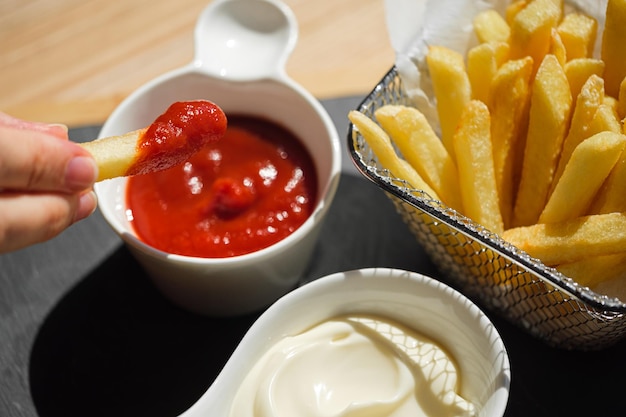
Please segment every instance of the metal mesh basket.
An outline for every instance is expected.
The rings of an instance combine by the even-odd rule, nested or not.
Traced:
[[[554,269],[548,267],[457,212],[419,190],[411,189],[405,181],[394,177],[380,165],[367,143],[354,126],[350,123],[347,140],[352,159],[363,175],[384,190],[413,234],[449,283],[487,309],[501,316],[552,346],[566,349],[595,350],[614,344],[626,334],[626,303],[601,295],[577,284]],[[376,109],[386,104],[410,104],[402,86],[402,80],[394,66],[359,106],[358,110],[371,117]]]

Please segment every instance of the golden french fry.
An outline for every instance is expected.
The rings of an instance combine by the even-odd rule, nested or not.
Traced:
[[[495,9],[487,9],[478,13],[473,20],[473,27],[478,39],[480,43],[497,42],[507,42],[510,35],[510,29],[508,24],[502,16]]]
[[[591,288],[596,292],[611,297],[617,298],[621,300],[626,300],[626,267],[621,263],[617,263],[617,264],[614,276],[597,283]]]
[[[626,77],[625,77],[620,84],[620,86],[617,99],[618,99],[617,104],[617,112],[620,119],[622,119],[626,118]]]
[[[505,20],[509,26],[513,23],[513,21],[519,12],[525,8],[528,4],[530,0],[513,0],[510,4],[506,6],[505,12],[504,14]]]
[[[544,209],[539,218],[539,223],[553,223],[573,219],[586,214],[591,202],[620,157],[626,145],[626,136],[619,133],[607,132],[601,132],[581,142],[574,150]]]
[[[383,167],[388,169],[395,176],[408,182],[413,188],[424,191],[433,199],[440,200],[438,195],[434,191],[411,166],[408,162],[400,158],[393,147],[391,140],[384,130],[377,124],[368,117],[359,111],[354,110],[349,112],[348,117],[349,119],[359,131],[367,142]]]
[[[618,117],[615,104],[610,102],[612,98],[605,96],[605,100],[598,108],[588,128],[588,135],[590,136],[604,131],[608,131],[616,133],[621,133],[623,129]]]
[[[626,252],[626,213],[611,213],[607,214],[591,215],[564,222],[545,224],[536,224],[508,229],[501,234],[502,238],[532,256],[541,260],[545,265],[558,265],[576,261],[589,257]]]
[[[504,230],[499,205],[493,162],[490,127],[490,117],[488,109],[485,104],[477,100],[472,100],[467,105],[461,116],[458,128],[453,139],[455,150],[459,156],[458,163],[459,180],[465,215],[494,233],[499,234]]]
[[[574,59],[581,58],[592,58],[597,35],[597,29],[598,25],[597,20],[590,16],[580,13],[571,12],[565,15],[559,24],[557,30],[564,45],[566,50],[567,61]]]
[[[596,75],[599,77],[603,77],[605,64],[602,60],[590,58],[577,58],[567,62],[564,67],[565,73],[569,83],[572,96],[574,99],[578,96],[584,84],[589,78],[592,75]]]
[[[614,212],[626,212],[626,193],[623,191],[626,190],[626,152],[622,152],[619,159],[611,171],[608,177],[597,194],[588,213],[595,214],[602,214]]]
[[[155,119],[150,126],[117,136],[111,136],[79,144],[92,155],[98,168],[98,181],[117,177],[151,173],[169,168],[182,163],[205,146],[221,139],[226,131],[227,122],[225,113],[214,103],[204,100],[185,102],[175,102],[162,114]],[[173,126],[178,128],[158,131],[158,126]]]
[[[541,63],[545,55],[549,52],[552,34],[552,29],[556,28],[562,16],[562,11],[557,5],[554,0],[534,0],[516,14],[510,26],[510,54],[512,59],[518,59],[528,56],[532,56],[536,70]]]
[[[551,0],[554,5],[560,10],[561,18],[559,18],[559,22],[563,16],[565,4],[564,0]]]
[[[452,139],[462,112],[465,106],[471,98],[471,89],[469,79],[466,70],[463,55],[446,47],[430,46],[426,58],[433,85],[441,131],[441,139],[452,158],[456,161],[455,151],[452,143]]]
[[[144,128],[118,136],[114,136],[80,144],[84,148],[94,157],[98,166],[98,181],[126,175],[128,170],[133,164],[137,157],[138,143],[145,132],[148,128]]]
[[[559,63],[563,66],[567,63],[566,51],[565,46],[557,30],[554,27],[551,32],[550,45],[548,53],[554,55],[557,59]]]
[[[602,255],[585,258],[580,260],[555,266],[557,270],[567,276],[575,280],[578,284],[592,288],[603,282],[608,282],[617,279],[626,279],[626,253],[618,253],[610,255]]]
[[[375,118],[391,138],[403,156],[426,182],[432,187],[436,194],[440,196],[442,202],[462,213],[462,203],[458,181],[457,167],[447,151],[423,114],[418,110],[411,107],[395,105],[387,105],[375,110]]]
[[[606,93],[611,96],[617,98],[619,94],[620,84],[626,75],[626,55],[623,51],[626,37],[626,0],[608,0],[605,17],[605,23],[602,40],[601,53],[601,58],[605,63],[605,69],[604,76]]]
[[[569,123],[572,104],[572,99],[568,82],[561,66],[553,55],[546,55],[537,73],[532,86],[528,130],[519,187],[514,206],[512,226],[523,226],[536,223],[546,203],[561,148]]]
[[[593,74],[583,86],[581,91],[576,100],[567,135],[564,140],[561,152],[551,188],[553,190],[564,170],[574,150],[581,142],[589,137],[589,128],[597,111],[604,101],[604,83],[603,79]]]
[[[505,62],[508,55],[508,43],[502,42],[490,42],[480,44],[470,49],[467,54],[467,72],[470,83],[472,99],[476,99],[482,101],[490,107],[491,106],[490,95],[491,83],[499,67]]]
[[[532,58],[527,57],[523,59],[507,61],[498,71],[492,83],[491,112],[491,132],[495,173],[501,213],[505,228],[509,227],[512,215],[514,196],[522,161],[518,156],[523,154],[528,116],[528,109],[530,93],[530,79],[533,67]]]

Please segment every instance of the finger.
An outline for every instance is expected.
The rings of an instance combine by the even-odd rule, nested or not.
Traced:
[[[44,193],[21,194],[9,192],[0,193],[0,253],[16,250],[30,245],[48,240],[56,236],[72,224],[85,218],[95,211],[97,202],[94,192],[90,190],[80,194]]]
[[[67,126],[60,124],[49,124],[22,120],[11,116],[0,111],[0,126],[11,127],[20,130],[26,130],[42,132],[58,138],[68,140],[68,130]]]
[[[15,190],[73,192],[85,190],[92,186],[97,176],[97,168],[90,154],[80,146],[67,140],[59,140],[58,132],[24,130],[0,124],[0,188]]]

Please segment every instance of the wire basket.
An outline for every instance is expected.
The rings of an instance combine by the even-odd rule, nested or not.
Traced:
[[[626,305],[619,300],[595,293],[506,242],[496,235],[421,191],[410,188],[404,180],[394,177],[380,165],[376,157],[356,128],[350,123],[347,138],[351,158],[362,174],[385,191],[406,224],[434,263],[449,283],[487,309],[499,315],[554,347],[579,350],[597,350],[613,344],[626,335]],[[402,81],[396,68],[392,67],[357,109],[375,120],[373,115],[376,109],[387,104],[411,105],[402,85]]]

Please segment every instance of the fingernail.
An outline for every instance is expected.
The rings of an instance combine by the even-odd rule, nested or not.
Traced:
[[[78,191],[83,190],[92,186],[96,180],[98,173],[97,167],[94,160],[90,157],[82,156],[78,156],[71,159],[66,168],[65,179],[65,184],[69,189]]]
[[[47,133],[48,133],[58,138],[63,139],[68,139],[68,128],[66,125],[60,124],[49,124],[47,127]]]
[[[90,190],[79,197],[79,201],[77,210],[75,214],[74,221],[75,222],[82,220],[89,216],[96,210],[97,206],[97,197],[94,191]]]

